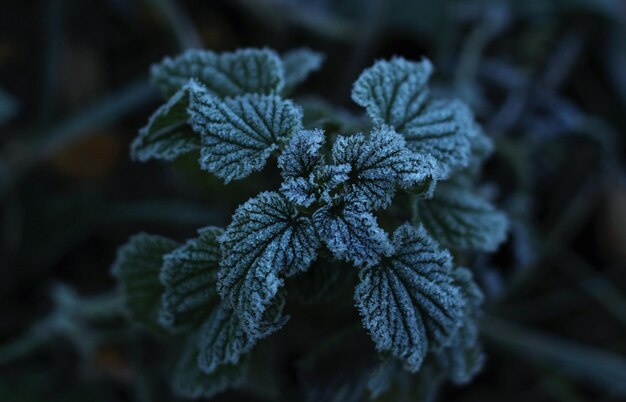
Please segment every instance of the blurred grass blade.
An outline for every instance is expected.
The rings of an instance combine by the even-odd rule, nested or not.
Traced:
[[[507,349],[519,357],[530,359],[540,363],[549,365],[570,375],[595,386],[609,394],[622,397],[626,396],[626,359],[622,356],[603,350],[587,346],[530,330],[516,324],[490,317],[485,317],[482,322],[481,330],[487,340]]]

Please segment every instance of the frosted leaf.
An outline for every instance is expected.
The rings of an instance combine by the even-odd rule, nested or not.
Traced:
[[[335,199],[331,204],[323,206],[314,213],[313,218],[316,230],[322,240],[337,259],[349,261],[358,266],[365,266],[375,264],[380,261],[381,257],[392,252],[392,247],[386,233],[378,226],[375,216],[371,213],[367,201],[352,197]]]
[[[249,371],[249,361],[246,359],[241,360],[238,364],[225,364],[218,367],[210,374],[205,373],[199,368],[198,361],[198,355],[199,353],[197,336],[191,336],[187,342],[174,371],[172,378],[172,387],[174,392],[177,396],[191,399],[210,398],[225,390],[239,386],[243,384]]]
[[[472,250],[493,251],[505,240],[508,229],[508,220],[505,214],[499,211],[489,202],[476,194],[467,186],[451,181],[439,184],[432,199],[419,201],[418,208],[419,218],[429,232],[433,236],[444,246],[461,250]]]
[[[313,51],[307,48],[299,48],[288,52],[282,55],[282,60],[284,68],[285,84],[283,91],[285,93],[290,93],[300,84],[305,81],[308,76],[313,72],[319,70],[324,60],[324,55],[318,52]]]
[[[311,173],[323,162],[323,155],[319,152],[325,141],[323,130],[315,129],[317,130],[301,130],[295,133],[286,147],[278,159],[278,165],[284,179],[297,178],[297,177],[308,178]]]
[[[131,237],[127,243],[119,248],[116,259],[111,271],[120,282],[123,296],[126,307],[133,320],[152,328],[158,328],[157,319],[163,288],[159,278],[164,256],[179,246],[175,241],[161,236],[140,233]]]
[[[365,199],[373,209],[390,206],[396,186],[400,185],[406,188],[414,186],[436,176],[436,162],[428,155],[420,156],[416,155],[406,147],[403,137],[390,129],[384,128],[372,132],[368,139],[361,135],[345,136],[339,136],[334,144],[332,154],[336,164],[347,164],[352,167],[344,187],[357,198]]]
[[[372,67],[364,71],[353,86],[352,97],[356,103],[366,108],[368,114],[377,126],[390,126],[405,137],[409,148],[421,154],[430,154],[436,159],[441,178],[447,178],[456,170],[466,167],[470,163],[471,145],[470,137],[474,135],[475,123],[471,112],[468,107],[459,101],[437,100],[429,99],[427,83],[432,73],[432,66],[429,61],[411,62],[401,58],[395,58],[390,61],[379,61]]]
[[[196,323],[206,313],[207,309],[212,307],[219,299],[216,288],[217,273],[221,254],[217,238],[223,233],[222,229],[214,227],[207,227],[199,231],[199,236],[186,242],[186,244],[178,248],[164,257],[164,263],[160,278],[165,290],[162,297],[162,310],[159,319],[163,326],[174,328]]]
[[[437,161],[440,172],[442,178],[447,178],[455,171],[465,167],[470,163],[471,147],[470,136],[475,129],[472,115],[468,107],[460,101],[436,99],[428,102],[423,108],[419,114],[395,129],[404,135],[410,148],[416,152],[431,154]]]
[[[432,64],[426,58],[420,62],[411,62],[399,57],[395,57],[389,61],[379,61],[363,72],[353,86],[352,93],[352,98],[356,103],[365,108],[368,114],[377,126],[388,125],[394,128],[402,127],[409,121],[421,113],[421,109],[428,96],[428,82],[433,70]]]
[[[379,352],[389,352],[393,356],[403,361],[408,370],[415,372],[419,369],[429,349],[435,349],[447,343],[457,330],[463,317],[464,300],[459,290],[453,282],[451,267],[451,255],[446,251],[441,249],[427,234],[423,228],[405,224],[395,231],[393,236],[394,254],[375,265],[362,269],[359,273],[360,280],[355,293],[355,302],[362,316],[364,325],[368,330]]]
[[[283,276],[290,276],[307,269],[317,255],[319,241],[310,219],[299,214],[293,205],[276,192],[264,192],[239,207],[233,216],[233,220],[221,238],[222,259],[218,276],[218,290],[223,298],[239,315],[246,332],[252,335],[259,334],[264,324],[264,315],[283,284]]]
[[[307,179],[300,177],[296,178],[288,179],[281,184],[280,192],[291,202],[304,207],[309,207],[318,197],[318,188],[312,177]]]
[[[333,198],[332,192],[340,185],[344,183],[349,179],[349,175],[352,169],[351,165],[347,164],[341,164],[337,165],[325,165],[319,168],[316,173],[316,182],[320,184],[320,189],[322,192],[320,196],[326,203],[332,202]]]
[[[171,161],[182,155],[200,148],[200,136],[193,131],[188,123],[188,115],[187,111],[190,94],[194,92],[200,93],[207,92],[202,86],[192,80],[175,93],[165,104],[158,108],[150,118],[147,125],[140,130],[138,135],[131,144],[131,155],[133,159],[144,162],[150,159],[157,159]]]
[[[274,51],[267,49],[243,49],[232,52],[218,53],[210,51],[192,49],[175,58],[166,57],[161,63],[152,66],[151,73],[152,80],[159,88],[164,96],[170,96],[176,92],[192,78],[196,79],[205,86],[211,94],[220,97],[230,97],[249,93],[268,94],[280,93],[284,85],[282,61]]]
[[[241,179],[262,168],[273,151],[277,149],[279,142],[285,140],[301,127],[301,110],[292,102],[273,95],[246,95],[222,100],[210,95],[201,94],[192,97],[189,109],[190,122],[194,130],[201,134],[202,142],[200,166],[228,182]]]
[[[315,176],[314,171],[321,166],[323,159],[320,150],[324,142],[324,135],[322,130],[300,130],[294,134],[278,159],[278,165],[285,181],[281,184],[281,192],[293,203],[307,207],[311,205],[318,197],[318,187],[315,181]]]
[[[212,373],[222,365],[227,364],[234,365],[240,363],[240,358],[251,350],[256,342],[257,338],[249,336],[240,324],[240,320],[237,314],[231,309],[222,304],[214,310],[206,322],[200,330],[200,335],[199,345],[200,353],[197,361],[201,370],[208,374]]]
[[[483,299],[483,294],[473,279],[471,271],[465,268],[456,268],[454,272],[454,281],[460,289],[466,301],[465,308],[465,317],[459,330],[452,338],[450,344],[436,353],[437,361],[454,384],[466,384],[482,369],[485,359],[479,339],[478,334],[477,320]]]

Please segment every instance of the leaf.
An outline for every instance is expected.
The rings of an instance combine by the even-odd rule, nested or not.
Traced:
[[[317,129],[315,130],[302,130],[295,133],[286,147],[278,159],[278,165],[284,179],[289,179],[301,177],[306,179],[323,161],[323,156],[320,151],[325,141],[323,130]]]
[[[323,161],[323,157],[320,150],[324,143],[324,135],[322,130],[300,130],[294,134],[278,159],[278,165],[285,181],[281,184],[281,191],[290,202],[307,207],[311,205],[318,197],[318,189],[315,180],[315,170],[321,166]]]
[[[428,155],[418,156],[408,149],[402,136],[389,129],[383,128],[372,132],[368,139],[361,135],[345,136],[339,136],[334,144],[332,152],[335,164],[348,164],[351,168],[345,188],[357,198],[361,198],[367,201],[372,208],[387,208],[391,203],[397,185],[406,188],[412,187],[431,179],[436,179],[436,162]]]
[[[198,360],[199,366],[205,373],[213,373],[220,365],[229,364],[238,364],[242,355],[246,354],[252,349],[256,342],[257,338],[249,336],[240,324],[240,320],[238,316],[233,310],[222,304],[213,311],[213,312],[200,330],[201,335],[199,343],[200,347],[200,352]]]
[[[219,301],[216,287],[217,275],[221,254],[217,238],[223,233],[222,229],[214,227],[207,227],[199,231],[199,237],[187,241],[185,245],[164,256],[164,263],[160,278],[164,288],[162,299],[162,308],[159,320],[164,327],[177,328],[195,324],[199,318],[204,318],[205,312]]]
[[[241,179],[262,168],[273,151],[277,149],[279,142],[286,140],[292,133],[300,129],[302,116],[301,111],[295,104],[274,95],[247,95],[221,100],[210,95],[201,94],[192,97],[189,109],[190,120],[193,130],[201,134],[202,142],[200,164],[202,168],[211,172],[228,182]]]
[[[307,48],[300,48],[287,52],[282,56],[282,60],[284,68],[285,82],[283,93],[291,93],[300,84],[305,81],[308,76],[313,72],[319,70],[324,60],[324,55],[321,53],[313,51]]]
[[[353,262],[356,266],[365,266],[375,264],[380,261],[381,257],[390,253],[392,248],[386,233],[379,227],[374,216],[370,211],[366,200],[350,197],[343,197],[323,206],[314,213],[313,220],[316,230],[322,240],[337,259]]]
[[[172,386],[174,393],[178,396],[193,399],[206,398],[210,398],[227,389],[236,387],[242,385],[246,378],[249,369],[248,360],[241,360],[237,365],[227,364],[221,365],[209,374],[202,371],[198,365],[198,353],[197,336],[191,336],[188,341],[179,360],[172,377]]]
[[[469,136],[474,123],[471,113],[466,105],[456,100],[451,101],[438,99],[430,101],[426,104],[420,114],[395,129],[405,136],[409,148],[421,154],[426,153],[431,154],[437,161],[440,172],[442,178],[448,178],[455,171],[468,166],[470,161],[471,147]]]
[[[163,288],[159,278],[164,256],[178,247],[178,243],[162,236],[140,233],[131,237],[125,245],[119,248],[112,270],[113,274],[120,282],[125,304],[133,320],[152,328],[158,328],[157,315],[160,308],[160,300]]]
[[[287,319],[277,320],[272,317],[273,323],[265,327],[262,333],[255,335],[249,335],[245,330],[237,313],[222,303],[212,313],[200,330],[201,336],[199,342],[200,352],[198,360],[200,369],[209,374],[225,364],[238,364],[241,358],[251,351],[259,340],[280,329],[286,323]],[[284,296],[280,295],[273,307],[280,316],[284,303]]]
[[[379,61],[372,67],[364,71],[354,85],[352,93],[353,101],[366,108],[368,114],[377,126],[390,126],[405,137],[409,148],[420,154],[431,154],[437,162],[441,178],[448,178],[454,171],[468,166],[470,160],[471,148],[470,136],[474,135],[475,123],[471,112],[467,106],[461,102],[436,99],[430,99],[427,84],[433,69],[430,61],[410,62],[401,58],[395,58],[390,61]]]
[[[175,93],[165,104],[158,108],[150,118],[147,125],[140,129],[138,136],[134,139],[131,145],[131,158],[144,162],[150,159],[157,159],[169,161],[176,159],[178,156],[200,149],[200,136],[193,131],[188,123],[188,115],[187,111],[190,94],[194,92],[202,93],[206,91],[202,86],[192,80]]]
[[[453,281],[451,269],[451,256],[447,251],[440,249],[436,242],[429,237],[423,228],[405,224],[395,231],[393,236],[394,254],[375,265],[362,269],[359,273],[360,280],[355,293],[355,302],[362,316],[364,325],[369,331],[378,351],[387,352],[404,362],[407,369],[412,372],[418,371],[429,349],[434,349],[446,344],[455,333],[463,316],[464,299]]]
[[[377,126],[388,125],[394,128],[402,127],[421,113],[421,109],[428,97],[428,81],[433,71],[433,67],[429,60],[425,59],[420,62],[411,62],[399,57],[395,57],[388,61],[379,61],[364,71],[353,85],[352,94],[352,99],[361,106],[366,108],[367,113]]]
[[[453,273],[455,282],[461,291],[466,301],[465,306],[465,317],[459,330],[452,338],[450,344],[436,353],[437,362],[447,374],[451,381],[456,384],[468,384],[482,368],[484,364],[485,358],[479,339],[477,321],[484,295],[473,279],[471,271],[465,268],[456,268]]]
[[[444,246],[461,250],[470,250],[493,251],[505,240],[508,229],[508,220],[505,214],[497,210],[491,203],[475,194],[465,185],[449,182],[439,184],[432,199],[419,201],[418,208],[419,219],[430,233]]]
[[[159,88],[164,96],[170,96],[176,92],[192,78],[196,79],[207,88],[210,94],[219,97],[229,97],[251,93],[264,94],[272,94],[279,93],[284,85],[282,61],[274,51],[267,49],[244,49],[219,54],[209,51],[192,49],[175,58],[166,57],[161,63],[152,66],[151,73],[152,80]]]
[[[306,270],[316,257],[319,242],[310,219],[302,215],[280,194],[273,192],[264,192],[239,207],[233,216],[233,220],[221,238],[222,259],[218,279],[218,290],[225,301],[239,314],[247,334],[254,335],[261,333],[264,325],[264,315],[283,284],[282,276],[290,276]]]

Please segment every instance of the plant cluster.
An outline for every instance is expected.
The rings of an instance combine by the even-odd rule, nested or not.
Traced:
[[[466,384],[480,369],[484,360],[476,327],[483,296],[469,269],[458,266],[465,252],[493,251],[506,238],[507,217],[474,190],[482,163],[492,150],[492,143],[475,121],[470,109],[460,101],[433,97],[428,84],[434,68],[428,60],[414,62],[399,58],[378,62],[364,71],[353,85],[352,99],[365,109],[370,120],[366,133],[331,132],[306,122],[307,112],[287,97],[312,72],[321,67],[323,56],[304,48],[280,56],[270,49],[246,49],[228,53],[192,50],[153,66],[152,79],[167,100],[151,117],[132,144],[132,157],[141,161],[152,159],[171,161],[184,154],[199,153],[199,166],[227,183],[245,178],[262,168],[275,156],[282,180],[281,187],[258,194],[237,208],[227,228],[209,227],[199,229],[198,236],[183,243],[157,235],[138,234],[120,249],[115,268],[131,318],[159,332],[186,336],[186,345],[173,378],[175,391],[186,397],[206,397],[245,381],[250,352],[258,341],[283,328],[290,317],[284,313],[288,293],[302,292],[303,281],[287,281],[319,267],[332,277],[333,261],[352,264],[359,273],[353,301],[381,357],[381,366],[370,375],[369,387],[374,398],[388,388],[394,377],[389,373],[401,367],[412,373],[431,371],[437,379]],[[390,235],[380,222],[380,215],[395,209],[406,219]]]

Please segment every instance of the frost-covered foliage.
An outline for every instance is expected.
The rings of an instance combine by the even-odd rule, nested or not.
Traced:
[[[172,160],[183,154],[196,153],[201,168],[228,182],[251,176],[275,156],[282,180],[280,187],[263,192],[238,207],[226,229],[211,227],[200,230],[197,237],[182,244],[159,236],[140,234],[121,247],[114,271],[121,283],[131,317],[163,333],[186,334],[186,345],[173,376],[174,391],[186,397],[205,397],[245,382],[250,355],[258,341],[283,328],[290,317],[283,312],[289,293],[312,296],[342,283],[333,262],[353,265],[357,283],[353,301],[383,361],[359,387],[375,397],[389,387],[397,369],[418,375],[420,384],[428,372],[459,384],[468,382],[480,369],[484,360],[476,327],[483,295],[468,269],[458,267],[454,257],[470,252],[495,250],[507,235],[507,218],[474,189],[481,165],[494,146],[481,130],[468,107],[458,100],[436,99],[429,94],[428,83],[434,69],[429,61],[414,62],[399,58],[379,62],[363,72],[354,85],[351,98],[367,112],[372,125],[363,133],[327,132],[318,127],[305,128],[303,111],[294,101],[283,98],[323,63],[322,55],[304,48],[280,56],[269,49],[247,49],[229,53],[194,50],[154,66],[152,78],[168,99],[149,120],[132,145],[132,156],[141,161],[151,159]],[[405,222],[409,210],[413,212],[412,222]],[[385,227],[397,226],[390,237]]]

